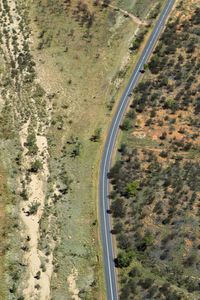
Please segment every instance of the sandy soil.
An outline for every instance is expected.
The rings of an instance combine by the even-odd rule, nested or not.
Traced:
[[[35,276],[40,269],[41,263],[41,257],[45,258],[44,254],[38,250],[39,230],[39,222],[42,216],[44,208],[45,202],[45,184],[48,178],[49,173],[47,160],[48,158],[47,141],[45,136],[37,136],[38,157],[43,158],[43,169],[39,172],[35,174],[31,174],[31,179],[29,184],[27,184],[28,197],[28,201],[22,203],[21,208],[21,217],[26,227],[26,235],[30,237],[29,246],[29,250],[27,253],[25,258],[27,262],[29,278],[26,284],[26,288],[24,290],[24,295],[25,299],[35,299],[39,296],[41,300],[45,300],[50,299],[50,281],[53,268],[52,262],[53,258],[52,254],[48,255],[48,262],[45,263],[46,271],[41,273],[40,279],[36,279]],[[30,156],[27,155],[27,149],[24,145],[27,139],[28,131],[29,121],[25,123],[20,133],[21,143],[23,150],[24,168],[26,169],[30,164]],[[27,212],[29,210],[28,207],[34,201],[38,202],[40,205],[37,211],[36,215],[28,215]],[[35,288],[38,284],[38,289]]]
[[[69,290],[72,295],[72,299],[76,300],[80,300],[80,297],[78,296],[79,292],[78,288],[76,286],[76,279],[78,274],[76,270],[75,269],[71,271],[73,272],[68,276],[67,281],[69,286]]]
[[[38,149],[38,154],[34,157],[29,154],[26,145],[28,135],[28,131],[31,121],[30,117],[27,114],[26,117],[30,119],[25,123],[24,117],[19,112],[19,118],[22,122],[22,127],[19,133],[20,140],[22,148],[22,159],[21,174],[19,180],[21,182],[20,189],[25,188],[28,196],[28,201],[22,201],[20,205],[21,211],[20,216],[25,228],[22,236],[24,239],[24,243],[27,247],[24,256],[27,266],[27,281],[22,284],[18,289],[23,290],[24,299],[28,300],[35,299],[47,300],[50,299],[50,282],[53,269],[53,257],[52,252],[48,253],[48,257],[40,250],[38,248],[38,244],[40,236],[39,227],[39,222],[42,216],[45,206],[46,190],[46,186],[49,174],[48,165],[48,157],[49,159],[47,140],[45,136],[46,126],[42,123],[44,122],[38,118],[37,106],[32,98],[34,111],[32,112],[37,123],[35,130],[36,142]],[[5,18],[6,25],[10,34],[7,36],[3,36],[3,49],[6,59],[9,60],[17,61],[16,56],[23,51],[23,46],[26,42],[25,37],[20,27],[20,22],[23,17],[19,9],[17,9],[17,3],[13,0],[8,0],[10,18]],[[42,162],[42,169],[36,173],[30,172],[30,166],[36,159]],[[35,214],[30,215],[29,212],[30,206],[33,202],[37,202],[39,206]],[[16,31],[17,47],[15,50],[12,42],[12,32]],[[4,103],[0,96],[0,111],[4,104]],[[19,80],[23,79],[22,78],[21,74],[18,79]],[[40,271],[40,276],[35,277]],[[2,0],[0,0],[3,8],[4,8]],[[53,247],[50,242],[51,251]],[[38,131],[42,132],[41,136]],[[43,267],[41,270],[41,263]],[[16,62],[16,68],[18,65]],[[21,83],[23,86],[23,81]]]

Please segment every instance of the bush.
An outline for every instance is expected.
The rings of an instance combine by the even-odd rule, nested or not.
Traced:
[[[29,135],[28,133],[27,141],[25,145],[27,148],[28,146],[29,152],[29,153],[33,155],[37,154],[38,150],[38,148],[36,142],[36,137],[34,133],[30,133]]]
[[[130,248],[131,244],[129,238],[124,234],[122,233],[117,236],[118,245],[120,249],[125,249],[123,250]]]
[[[125,118],[124,122],[123,123],[120,128],[125,131],[127,131],[131,129],[132,129],[132,124],[130,119],[129,118]]]
[[[119,234],[123,229],[123,224],[120,222],[118,222],[114,225],[112,233],[115,234]]]
[[[33,97],[41,97],[45,95],[45,92],[43,88],[38,84],[36,84],[34,92]]]
[[[195,263],[197,259],[197,258],[196,254],[192,254],[187,258],[186,259],[184,262],[184,265],[187,267],[189,267],[195,264]]]
[[[122,199],[119,198],[117,199],[116,200],[112,202],[111,206],[111,210],[113,215],[113,217],[118,218],[123,218],[125,215],[125,210],[124,203]]]
[[[142,279],[137,283],[144,289],[149,289],[152,285],[154,281],[152,278],[144,278],[146,279]]]
[[[125,268],[129,266],[133,258],[133,253],[130,251],[127,252],[123,251],[125,252],[120,252],[115,260],[115,264],[116,268]]]
[[[126,188],[126,192],[128,195],[129,196],[134,196],[136,193],[139,187],[139,185],[140,185],[138,180],[135,180],[135,181],[128,183]]]
[[[159,3],[157,3],[154,8],[150,11],[148,18],[151,19],[155,19],[158,15],[160,11],[161,7],[161,4]]]
[[[145,36],[148,31],[148,28],[146,27],[143,28],[142,27],[134,38],[134,40],[133,40],[131,45],[129,49],[131,50],[129,51],[134,51],[138,49],[143,41],[144,41]]]
[[[35,160],[31,165],[30,171],[36,173],[40,170],[42,169],[42,164],[40,160]]]
[[[35,215],[36,214],[38,209],[40,205],[41,204],[36,201],[32,202],[29,206],[28,216],[29,215]]]
[[[94,133],[90,139],[91,141],[95,142],[99,142],[101,137],[102,130],[103,129],[99,128],[95,130]]]
[[[129,275],[128,273],[129,277],[133,277],[132,278],[136,277],[140,277],[141,276],[141,272],[137,267],[133,267],[129,273]]]

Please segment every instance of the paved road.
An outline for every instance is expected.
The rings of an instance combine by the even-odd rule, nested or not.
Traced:
[[[128,84],[122,96],[118,107],[110,128],[105,145],[104,151],[101,164],[100,170],[99,193],[100,200],[99,205],[100,215],[101,233],[101,237],[103,249],[104,266],[105,274],[107,296],[107,300],[118,300],[117,288],[117,284],[115,268],[114,263],[114,254],[111,234],[110,233],[111,228],[110,221],[110,217],[106,210],[109,210],[110,205],[108,197],[109,191],[109,181],[107,175],[110,169],[112,155],[120,125],[122,121],[124,115],[129,104],[129,95],[135,87],[141,75],[140,71],[144,66],[152,52],[162,30],[167,18],[171,11],[175,0],[168,0],[166,5],[163,10],[159,18],[142,54],[132,74]]]

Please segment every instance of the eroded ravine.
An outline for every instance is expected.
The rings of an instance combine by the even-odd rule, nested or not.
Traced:
[[[40,229],[40,221],[44,211],[46,197],[47,181],[49,176],[48,161],[49,154],[46,133],[48,126],[50,117],[49,113],[49,103],[45,96],[45,92],[39,85],[37,81],[33,66],[35,66],[30,53],[29,46],[30,42],[28,26],[25,16],[25,8],[15,1],[0,1],[1,11],[1,18],[2,48],[5,61],[10,70],[12,79],[11,88],[14,94],[11,98],[9,91],[4,95],[4,101],[7,101],[12,108],[14,122],[19,125],[19,139],[21,144],[22,152],[20,160],[20,174],[18,179],[19,187],[17,192],[21,195],[22,199],[20,206],[20,214],[24,229],[22,233],[24,256],[24,265],[26,265],[26,270],[24,278],[26,278],[18,289],[22,292],[24,299],[50,299],[50,282],[53,269],[53,244],[50,238],[48,240],[49,244],[48,253],[39,249]]]

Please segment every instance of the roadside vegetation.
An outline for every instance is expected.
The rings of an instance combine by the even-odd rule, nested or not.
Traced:
[[[118,151],[118,159],[109,174],[113,189],[110,196],[112,202],[111,209],[113,220],[112,234],[116,236],[118,251],[115,263],[119,271],[120,293],[120,299],[199,299],[200,283],[199,257],[200,245],[199,235],[200,167],[200,138],[199,134],[200,106],[199,90],[200,86],[199,75],[200,59],[199,42],[200,10],[197,1],[193,1],[192,7],[186,0],[176,2],[176,7],[165,29],[145,71],[145,75],[133,93],[131,106],[121,127],[123,131],[121,145]]]

